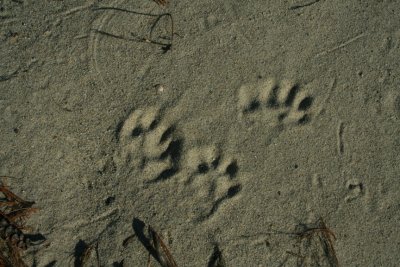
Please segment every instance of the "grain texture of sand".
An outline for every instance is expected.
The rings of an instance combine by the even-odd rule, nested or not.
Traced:
[[[291,0],[281,1],[262,0],[246,1],[220,0],[188,1],[114,0],[58,1],[2,0],[0,6],[0,175],[16,177],[8,180],[11,189],[25,199],[33,199],[40,210],[28,222],[33,231],[47,237],[48,245],[29,249],[23,257],[30,266],[73,266],[75,250],[82,244],[96,244],[101,266],[146,266],[148,260],[147,232],[139,232],[141,223],[151,225],[169,248],[178,266],[337,266],[329,250],[332,244],[339,266],[397,266],[399,262],[400,178],[400,1]],[[94,253],[87,264],[96,266]]]

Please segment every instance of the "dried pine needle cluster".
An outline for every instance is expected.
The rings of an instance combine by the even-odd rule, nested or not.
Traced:
[[[33,244],[30,238],[23,232],[25,221],[37,209],[32,207],[34,202],[24,200],[12,193],[4,183],[0,183],[0,191],[4,197],[0,199],[0,267],[23,267],[27,266],[23,261],[20,253]],[[297,266],[314,266],[315,263],[319,264],[324,262],[333,267],[338,267],[339,263],[334,248],[333,243],[336,238],[332,230],[328,228],[321,217],[312,227],[306,227],[301,231],[291,233],[299,242],[299,251],[296,253],[288,251],[289,254],[298,258]],[[147,225],[147,234],[144,233],[145,225],[142,221],[135,219],[141,225],[135,229],[135,234],[130,236],[124,240],[123,245],[126,248],[136,235],[149,252],[148,256],[147,267],[152,266],[151,262],[151,258],[155,259],[161,267],[176,267],[178,266],[166,244],[158,233],[149,225]],[[96,243],[90,245],[84,244],[82,252],[75,255],[75,266],[87,266],[91,253],[96,250],[97,265],[100,266],[99,257]],[[209,261],[208,266],[217,266],[224,267],[225,263],[222,257],[222,254],[217,245]],[[117,266],[124,266],[123,259]]]
[[[288,252],[288,253],[297,257],[298,259],[297,266],[310,266],[319,265],[323,262],[327,263],[330,267],[339,267],[339,263],[334,247],[334,241],[337,239],[333,231],[327,227],[323,219],[320,217],[315,226],[311,227],[308,227],[302,231],[295,233],[295,235],[300,243],[298,247],[299,249],[298,253]]]
[[[26,201],[17,196],[9,190],[7,186],[3,182],[0,186],[0,192],[5,196],[0,199],[0,266],[14,266],[18,267],[27,266],[23,261],[20,254],[24,250],[25,250],[31,245],[31,241],[22,231],[24,228],[25,220],[34,212],[38,210],[32,207],[35,202]]]

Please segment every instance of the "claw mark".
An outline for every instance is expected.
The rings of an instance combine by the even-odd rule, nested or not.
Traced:
[[[238,185],[231,186],[228,190],[225,195],[215,201],[210,211],[206,215],[202,216],[199,217],[197,221],[200,222],[204,221],[214,215],[221,205],[223,203],[227,200],[232,198],[238,194],[241,191],[242,187],[239,183]]]
[[[94,5],[91,3],[85,5],[72,8],[60,14],[64,17],[68,17],[68,16],[73,14],[84,10],[92,7]]]
[[[18,69],[10,73],[11,74],[0,75],[0,82],[8,80],[15,77],[18,73],[20,69],[19,67]]]
[[[337,131],[337,135],[338,145],[337,150],[338,148],[338,153],[339,155],[343,155],[344,151],[343,135],[344,129],[344,125],[342,121],[339,124]]]
[[[239,97],[238,102],[240,110],[239,117],[249,121],[256,117],[264,116],[268,123],[272,123],[273,126],[277,128],[281,127],[284,128],[291,125],[303,125],[310,122],[314,98],[308,93],[302,90],[299,84],[293,82],[288,80],[276,81],[273,79],[269,79],[258,83],[245,85],[241,86],[238,93]]]
[[[289,8],[289,10],[294,10],[309,6],[310,6],[320,1],[321,0],[314,0],[314,1],[301,5],[296,5]]]
[[[99,78],[103,84],[104,86],[108,86],[103,76],[97,59],[99,54],[99,48],[101,35],[93,33],[90,34],[89,47],[89,52],[91,60],[91,64],[93,68],[97,73]],[[116,15],[114,14],[107,14],[100,16],[97,26],[99,30],[103,30],[103,29],[108,22]],[[114,3],[116,5],[122,4],[123,0],[119,0]]]
[[[336,78],[334,78],[331,83],[329,87],[328,91],[325,98],[321,103],[316,115],[315,118],[317,118],[323,114],[326,110],[325,111],[325,106],[328,105],[333,93],[336,86],[337,85]]]
[[[323,56],[329,53],[333,52],[342,48],[348,45],[365,36],[364,32],[344,42],[337,46],[322,52],[318,53],[315,57],[318,57]]]

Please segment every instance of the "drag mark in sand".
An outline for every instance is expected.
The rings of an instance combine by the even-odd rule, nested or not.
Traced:
[[[360,34],[332,48],[321,52],[316,54],[315,57],[318,57],[326,55],[332,52],[334,52],[346,46],[351,44],[352,43],[365,36],[365,34],[363,33],[361,34]]]
[[[115,49],[114,45],[110,43],[102,37],[111,37],[118,40],[131,41],[156,45],[159,45],[164,53],[170,50],[172,47],[173,38],[175,34],[174,29],[174,24],[172,16],[170,13],[153,14],[143,12],[124,9],[119,7],[125,0],[111,2],[109,6],[92,7],[92,11],[102,13],[97,20],[93,22],[90,33],[89,48],[92,68],[96,71],[100,79],[105,87],[110,81],[106,80],[105,74],[108,72],[104,69],[109,65],[100,64],[99,59],[103,56],[100,48],[104,45],[110,45]],[[116,18],[121,17],[117,14],[123,14],[125,13],[137,18],[137,22],[147,19],[153,19],[153,23],[151,25],[147,25],[148,31],[140,29],[145,32],[140,32],[139,28],[134,31],[136,32],[122,33],[111,32],[107,27],[111,28],[112,21]],[[163,17],[169,19],[170,30],[168,38],[162,38],[156,34],[158,27],[162,21]],[[160,1],[160,3],[165,2],[164,0]]]
[[[337,149],[339,156],[342,156],[344,152],[344,143],[343,139],[344,125],[342,121],[340,121],[338,126],[337,129]]]
[[[294,10],[310,6],[319,2],[321,0],[314,0],[314,1],[300,5],[295,5],[289,8],[289,10]]]
[[[103,85],[106,86],[108,85],[103,75],[103,72],[98,61],[99,53],[100,55],[99,47],[101,43],[101,35],[91,30],[89,41],[88,48],[90,56],[92,69],[94,69]],[[110,23],[112,19],[116,14],[112,13],[105,13],[100,15],[98,19],[94,21],[92,26],[101,31]],[[110,3],[114,6],[118,6],[125,0],[117,0]]]

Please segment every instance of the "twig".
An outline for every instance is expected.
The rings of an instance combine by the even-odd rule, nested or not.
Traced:
[[[362,33],[340,44],[339,45],[327,50],[321,52],[315,55],[317,56],[314,57],[319,57],[335,51],[340,49],[348,45],[365,36],[365,35],[366,34]]]
[[[162,46],[162,49],[166,52],[172,48],[173,38],[175,34],[174,29],[174,23],[172,15],[170,13],[156,14],[145,13],[136,11],[129,10],[121,8],[113,7],[97,7],[92,9],[95,11],[108,10],[120,11],[133,14],[147,16],[152,17],[156,17],[156,21],[152,24],[149,35],[149,38],[143,38],[138,37],[130,38],[125,36],[117,35],[100,30],[96,29],[91,29],[94,31],[101,34],[115,38],[120,39],[126,40],[130,41],[143,42],[149,43]],[[165,16],[167,16],[171,19],[171,24],[170,43],[165,43],[153,40],[152,37],[153,32],[160,19]]]
[[[148,226],[148,232],[150,237],[152,241],[153,248],[155,249],[159,263],[164,267],[177,267],[177,265],[173,257],[168,248],[155,230],[150,226]]]

